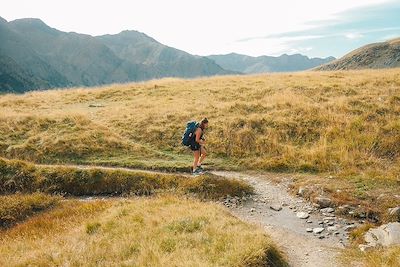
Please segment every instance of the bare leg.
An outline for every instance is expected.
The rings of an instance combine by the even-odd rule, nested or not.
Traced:
[[[198,165],[199,160],[200,156],[200,150],[196,150],[198,151],[194,151],[194,158],[193,167],[193,171],[195,171]]]
[[[198,165],[201,165],[202,161],[203,162],[207,155],[205,148],[202,146],[201,145],[200,154],[200,158],[198,162]]]

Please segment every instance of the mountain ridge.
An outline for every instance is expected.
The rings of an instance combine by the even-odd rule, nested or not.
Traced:
[[[242,72],[247,74],[269,72],[276,72],[299,71],[309,69],[328,62],[334,60],[334,57],[320,58],[312,58],[299,54],[290,55],[286,54],[276,57],[263,55],[263,56],[254,57],[235,53],[228,53],[230,54],[218,55],[211,55],[207,57],[212,59],[219,65],[225,69]]]
[[[352,51],[348,53],[342,57],[329,63],[320,66],[315,68],[315,70],[327,71],[332,70],[340,70],[363,69],[370,69],[393,68],[400,67],[400,38],[396,38],[387,41],[368,44]]]
[[[315,66],[303,62],[300,68],[293,60],[298,59],[307,61],[308,57],[300,55],[284,55],[278,57],[281,62],[276,62],[270,66],[266,66],[263,62],[257,62],[241,70],[235,67],[229,68],[223,66],[210,56],[203,56],[193,55],[186,52],[163,44],[142,32],[130,30],[121,31],[120,33],[95,36],[73,32],[65,32],[51,27],[38,18],[26,18],[8,21],[0,17],[0,40],[6,40],[0,43],[0,92],[20,92],[63,87],[86,86],[96,86],[106,84],[142,81],[156,78],[171,77],[191,78],[218,75],[237,74],[276,71],[292,71],[301,70]],[[242,56],[248,61],[253,57],[237,54],[230,54]],[[264,56],[260,59],[274,59],[274,57]]]
[[[0,60],[3,64],[0,68],[0,92],[23,92],[31,90],[44,89],[59,87],[84,86],[95,86],[105,84],[140,81],[171,76],[183,78],[229,74],[236,74],[236,72],[226,71],[212,61],[204,57],[195,56],[179,50],[165,46],[143,33],[135,36],[140,40],[144,41],[143,47],[148,49],[148,58],[155,57],[151,64],[144,64],[143,60],[136,60],[132,58],[119,56],[108,46],[104,43],[101,37],[71,32],[64,32],[51,27],[46,24],[41,20],[36,18],[27,18],[10,21],[0,18],[0,38],[7,41],[0,43]],[[157,49],[164,52],[160,54],[170,59],[157,62]],[[182,61],[176,60],[172,63],[171,59],[185,59]]]

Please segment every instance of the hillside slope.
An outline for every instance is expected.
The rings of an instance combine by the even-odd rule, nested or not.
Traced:
[[[18,92],[42,88],[48,88],[51,86],[62,87],[70,84],[67,79],[37,53],[32,48],[25,40],[22,35],[10,29],[8,23],[3,20],[0,20],[0,63],[0,91],[16,91]]]
[[[278,57],[266,56],[253,57],[234,53],[223,55],[212,55],[208,57],[213,60],[223,68],[244,73],[253,73],[276,72],[285,72],[306,70],[329,62],[336,59],[332,57],[322,58],[309,58],[306,56],[299,54],[289,55],[285,54]]]
[[[183,51],[168,47],[141,33],[133,31],[126,31],[116,35],[108,35],[97,37],[71,32],[67,33],[50,27],[39,19],[20,19],[8,22],[0,17],[0,37],[2,41],[0,45],[0,60],[3,64],[0,68],[0,92],[23,92],[29,90],[76,86],[89,86],[134,81],[140,81],[169,76],[180,77],[193,77],[208,76],[235,73],[223,69],[210,59],[189,54]]]
[[[399,38],[388,41],[379,43],[375,43],[364,46],[353,51],[347,54],[341,58],[329,63],[316,68],[316,70],[338,70],[361,69],[370,69],[393,68],[400,67],[400,38]]]
[[[227,71],[222,68],[213,61],[205,57],[195,56],[180,50],[163,45],[152,38],[142,33],[135,31],[124,31],[118,34],[98,36],[97,39],[108,47],[119,57],[131,63],[138,64],[143,64],[151,68],[153,77],[164,77],[168,76],[177,77],[189,77],[208,76],[218,74],[225,74],[234,73],[231,71]]]
[[[138,65],[130,64],[119,58],[107,47],[92,36],[75,33],[67,33],[51,28],[39,19],[20,19],[8,23],[10,28],[24,37],[24,41],[30,47],[59,72],[64,74],[68,80],[73,85],[83,85],[87,86],[104,84],[109,83],[133,81],[147,78],[145,69]]]

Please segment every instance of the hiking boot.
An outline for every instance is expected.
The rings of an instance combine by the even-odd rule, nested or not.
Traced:
[[[204,173],[204,169],[200,167],[197,167],[195,171],[194,170],[193,175],[197,175],[202,174]]]
[[[191,173],[194,175],[198,175],[202,173],[202,171],[198,168],[197,168]]]

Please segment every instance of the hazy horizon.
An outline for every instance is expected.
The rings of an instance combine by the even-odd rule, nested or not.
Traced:
[[[204,56],[215,54],[239,53],[254,56],[267,55],[274,56],[299,53],[312,57],[339,57],[356,48],[369,43],[382,41],[400,36],[400,22],[397,18],[400,11],[400,2],[389,0],[346,1],[342,0],[331,3],[311,0],[292,3],[288,0],[284,0],[269,5],[263,1],[252,1],[252,4],[228,1],[213,2],[208,0],[200,3],[191,1],[184,2],[177,0],[166,2],[152,0],[144,2],[132,3],[117,0],[110,3],[103,1],[57,1],[41,0],[33,2],[25,0],[6,1],[0,16],[9,21],[22,18],[39,18],[51,27],[68,32],[75,32],[92,35],[115,34],[125,30],[136,30],[144,33],[164,44],[194,54]]]

